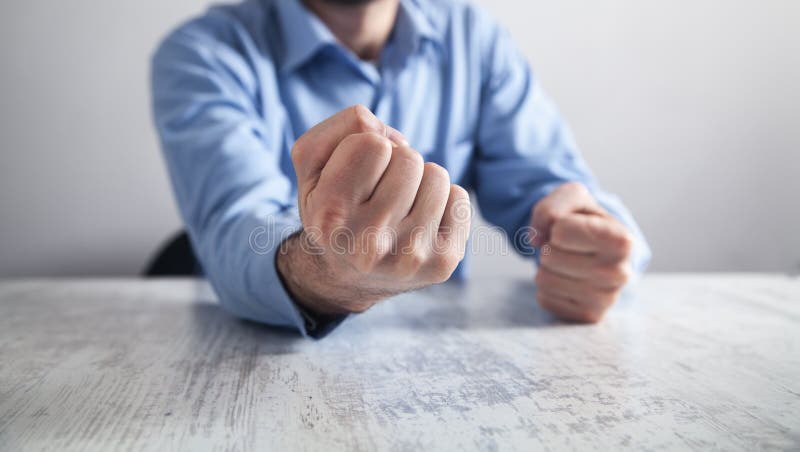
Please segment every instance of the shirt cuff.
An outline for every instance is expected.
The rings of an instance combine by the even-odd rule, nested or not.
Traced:
[[[269,217],[266,225],[254,216],[236,225],[237,230],[227,234],[233,237],[250,237],[246,242],[236,241],[237,246],[218,244],[218,249],[205,250],[204,256],[214,256],[214,259],[207,259],[206,276],[218,295],[222,306],[228,311],[241,318],[264,324],[296,330],[304,337],[317,339],[323,337],[329,333],[344,320],[347,316],[333,318],[304,315],[283,284],[276,266],[277,253],[281,252],[284,240],[301,227],[299,220],[292,215],[275,215]]]
[[[326,336],[342,323],[349,315],[345,314],[339,315],[323,315],[315,313],[305,308],[297,303],[294,305],[303,318],[306,335],[314,339],[320,339]]]
[[[314,313],[302,307],[296,302],[288,291],[277,269],[277,260],[278,254],[281,250],[281,246],[277,246],[265,257],[269,261],[266,267],[259,270],[265,272],[269,275],[269,297],[267,301],[270,305],[287,323],[295,328],[306,338],[320,339],[328,335],[346,319],[348,315],[334,316],[325,316]]]

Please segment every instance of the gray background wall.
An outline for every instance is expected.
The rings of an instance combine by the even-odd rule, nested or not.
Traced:
[[[680,0],[653,2],[630,0],[576,0],[544,1],[482,0],[512,32],[572,124],[586,156],[603,183],[626,200],[648,235],[656,254],[653,270],[733,270],[800,271],[800,85],[800,2],[793,0]],[[37,275],[130,274],[138,272],[156,245],[179,224],[150,121],[147,76],[147,58],[161,36],[178,21],[205,8],[207,2],[199,0],[105,2],[96,0],[0,2],[0,276]]]

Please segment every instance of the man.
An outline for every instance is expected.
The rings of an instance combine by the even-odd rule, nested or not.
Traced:
[[[536,275],[537,293],[532,295],[544,308],[567,320],[597,322],[618,296],[633,271],[643,271],[650,253],[634,220],[618,200],[599,189],[558,114],[510,37],[479,8],[457,0],[249,0],[240,4],[217,7],[173,32],[154,55],[152,75],[155,119],[181,214],[206,274],[227,309],[244,318],[275,325],[295,327],[305,335],[323,336],[349,314],[363,311],[386,297],[465,275],[464,257],[470,219],[468,189],[474,192],[485,218],[504,229],[520,253],[537,256],[537,248],[545,246]],[[529,225],[536,233],[521,234]]]

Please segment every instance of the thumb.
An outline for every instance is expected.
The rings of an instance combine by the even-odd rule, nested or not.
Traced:
[[[354,105],[335,114],[311,128],[298,138],[291,151],[291,157],[298,181],[299,193],[304,198],[316,184],[321,173],[337,146],[349,135],[372,132],[384,136],[397,145],[408,145],[406,138],[397,130],[385,124],[366,107],[362,105]]]
[[[353,134],[371,132],[386,136],[386,126],[365,107],[361,105],[355,105],[339,112],[311,128],[298,138],[291,151],[291,156],[297,177],[300,192],[307,193],[316,183],[323,168],[330,158],[334,150],[345,137]]]

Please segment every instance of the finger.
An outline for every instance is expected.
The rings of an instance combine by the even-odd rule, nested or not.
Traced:
[[[405,227],[424,227],[438,234],[439,226],[450,195],[450,181],[449,174],[446,169],[434,163],[425,163],[422,179],[410,212],[403,221]]]
[[[312,193],[319,193],[327,199],[331,196],[354,205],[360,204],[370,198],[375,188],[388,166],[392,155],[392,146],[389,140],[383,136],[373,133],[351,134],[344,138],[337,147],[320,175],[319,182]]]
[[[542,255],[540,261],[540,266],[555,273],[569,278],[578,279],[597,287],[613,289],[625,286],[631,275],[631,269],[628,261],[622,261],[618,263],[605,263],[593,254],[575,253],[551,244],[550,252]]]
[[[374,191],[369,201],[370,211],[382,216],[387,216],[386,223],[395,225],[409,214],[412,207],[423,176],[424,168],[424,160],[418,152],[407,146],[397,146],[392,149],[392,156],[387,168]]]
[[[404,147],[410,147],[410,144],[406,138],[401,132],[394,128],[390,126],[386,125],[386,136],[395,146]]]
[[[630,254],[633,242],[632,236],[620,222],[610,216],[604,215],[570,214],[558,220],[553,226],[550,239],[553,246],[577,253],[595,253],[601,256],[604,261],[614,262],[626,259]]]
[[[401,232],[399,242],[402,246],[403,254],[416,256],[417,260],[426,261],[433,252],[433,247],[450,194],[450,182],[448,172],[440,166],[433,163],[426,163],[424,167],[423,176],[410,212],[398,225]]]
[[[586,323],[596,323],[601,319],[605,311],[600,309],[592,310],[577,304],[574,300],[544,291],[537,290],[536,299],[541,307],[562,319],[570,321]]]
[[[532,225],[536,233],[532,241],[534,246],[540,246],[549,241],[551,229],[555,221],[573,212],[594,212],[599,210],[597,203],[584,185],[572,182],[563,184],[541,200],[534,206],[532,217]]]
[[[352,134],[372,132],[388,138],[398,144],[408,143],[400,132],[384,124],[366,107],[362,105],[356,105],[347,108],[337,113],[308,130],[296,141],[292,149],[291,156],[297,175],[300,193],[304,197],[316,184],[320,174],[330,158],[334,150],[345,137]]]
[[[618,290],[599,288],[588,284],[584,281],[578,280],[560,275],[545,268],[540,267],[537,271],[535,281],[538,289],[563,297],[571,299],[577,303],[590,309],[599,308],[604,309],[614,303]]]
[[[438,165],[426,165],[426,171],[419,191],[418,202],[412,212],[401,225],[406,231],[401,239],[400,258],[396,262],[401,274],[410,275],[429,284],[447,281],[463,258],[465,253],[471,213],[468,194],[462,187],[449,184],[449,178]]]
[[[435,237],[434,247],[436,254],[443,257],[442,261],[445,266],[450,267],[454,261],[455,265],[463,259],[470,228],[471,218],[471,206],[468,192],[460,186],[453,184],[450,188],[450,194],[439,226],[438,233]]]

